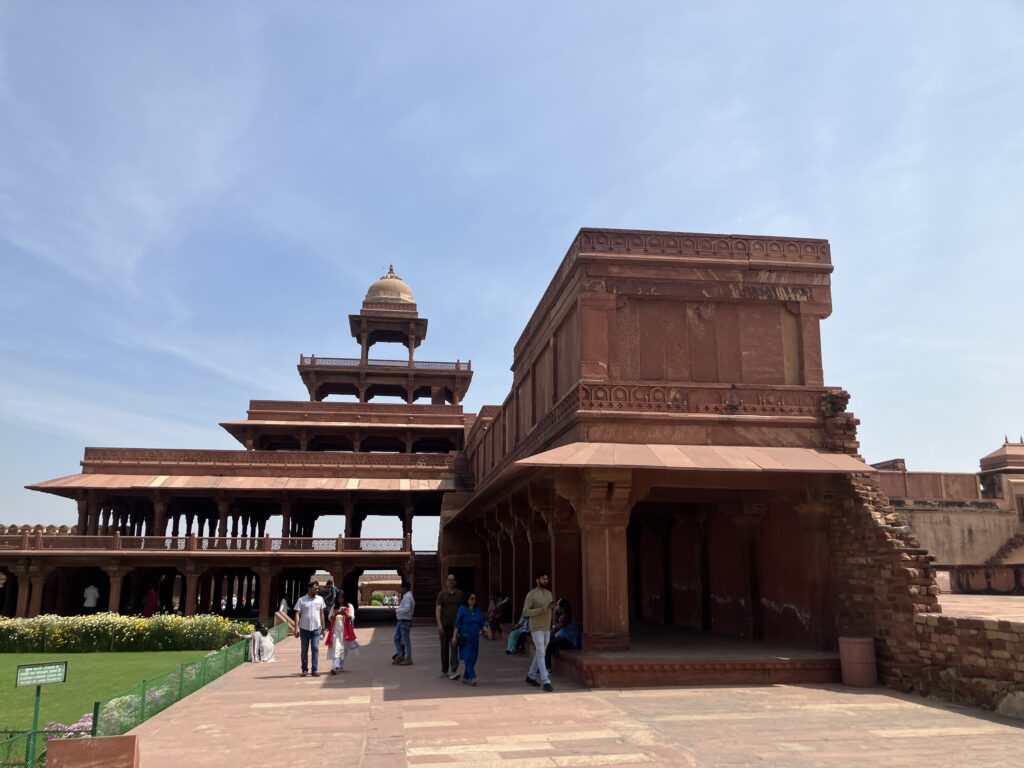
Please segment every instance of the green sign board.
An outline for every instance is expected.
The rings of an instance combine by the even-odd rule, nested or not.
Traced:
[[[31,686],[53,683],[62,683],[66,681],[67,667],[67,661],[19,665],[17,669],[17,678],[16,687]]]

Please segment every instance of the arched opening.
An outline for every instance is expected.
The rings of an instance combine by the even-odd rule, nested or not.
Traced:
[[[363,438],[361,447],[363,452],[389,453],[405,453],[405,444],[403,439],[397,436],[387,435],[371,435]]]
[[[412,453],[439,453],[443,454],[450,453],[459,449],[453,440],[444,436],[426,436],[413,441],[412,446]]]

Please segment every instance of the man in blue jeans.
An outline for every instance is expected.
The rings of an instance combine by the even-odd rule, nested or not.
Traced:
[[[323,599],[318,593],[318,584],[315,580],[308,584],[307,594],[299,598],[295,606],[297,618],[295,634],[300,637],[300,648],[301,670],[300,676],[305,677],[309,668],[308,663],[309,650],[312,645],[312,659],[311,674],[315,677],[319,676],[318,667],[318,660],[321,632],[325,624],[325,603]]]
[[[410,585],[404,579],[401,584],[402,598],[395,612],[397,623],[393,637],[395,648],[395,654],[393,658],[393,664],[406,666],[413,665],[410,633],[415,604]]]

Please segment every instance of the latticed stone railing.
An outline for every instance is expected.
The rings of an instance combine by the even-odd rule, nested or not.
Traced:
[[[425,361],[415,360],[411,361],[374,359],[368,359],[365,363],[366,367],[377,368],[395,368],[440,371],[471,371],[471,361]],[[302,355],[300,359],[300,365],[305,367],[324,368],[357,368],[364,364],[359,358],[320,357],[313,355],[308,356]]]
[[[118,533],[111,535],[54,535],[24,533],[0,536],[0,551],[72,551],[91,550],[170,553],[175,552],[296,552],[315,553],[360,552],[411,552],[410,538],[296,537],[240,537],[176,536],[122,536]]]

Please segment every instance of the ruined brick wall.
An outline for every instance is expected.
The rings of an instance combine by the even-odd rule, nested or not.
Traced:
[[[832,563],[838,633],[843,636],[875,637],[880,676],[885,684],[904,690],[916,689],[922,663],[912,647],[916,615],[938,610],[938,589],[928,553],[921,548],[879,488],[873,475],[846,477],[840,484],[828,534]]]
[[[1024,717],[1024,623],[933,615],[919,615],[914,618],[914,635],[908,647],[918,656],[920,667],[917,674],[917,690],[926,695],[934,695],[957,702],[996,710],[1002,714]]]

